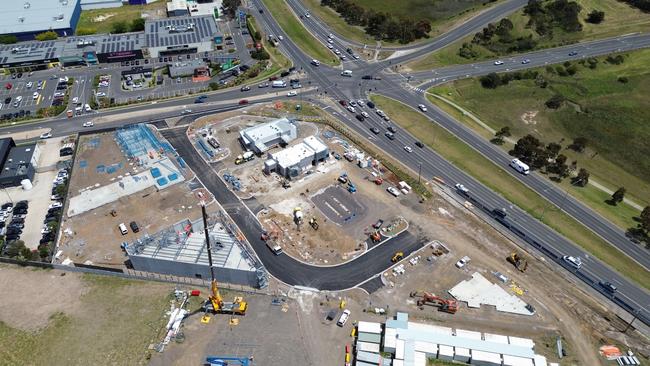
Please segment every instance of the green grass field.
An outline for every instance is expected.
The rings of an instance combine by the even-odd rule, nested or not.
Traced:
[[[532,34],[539,42],[536,49],[555,47],[560,45],[582,41],[599,39],[636,32],[645,32],[650,31],[650,15],[616,0],[575,0],[582,8],[580,15],[583,27],[583,31],[572,33],[566,33],[558,30],[554,31],[554,38],[540,38],[533,30],[526,27],[529,18],[523,14],[523,9],[508,17],[513,23],[515,27],[512,33],[515,37]],[[435,53],[430,54],[406,65],[414,70],[426,70],[436,67],[474,62],[478,60],[495,58],[500,56],[481,46],[473,45],[473,49],[479,53],[478,57],[474,59],[464,58],[458,55],[458,51],[462,44],[471,42],[473,34]],[[591,24],[584,21],[588,13],[595,9],[605,11],[605,20],[600,24]]]
[[[393,0],[358,0],[357,3],[362,7],[380,12],[385,12],[399,17],[401,16],[418,19],[423,18],[431,21],[432,31],[429,36],[434,36],[444,33],[452,26],[472,16],[477,12],[493,4],[483,0],[443,1],[439,2],[419,0],[408,0],[397,6]],[[332,8],[320,5],[320,0],[304,0],[303,4],[307,7],[337,33],[348,39],[373,46],[377,41],[365,33],[363,27],[349,25]],[[384,46],[405,46],[397,42],[381,41]],[[415,42],[426,42],[426,38]]]
[[[311,57],[329,65],[335,66],[341,63],[334,53],[331,52],[321,43],[306,29],[284,1],[285,0],[263,0],[263,1],[272,14],[275,19],[282,28],[295,44]]]
[[[587,169],[595,180],[614,190],[621,186],[626,188],[628,197],[643,206],[650,204],[650,149],[650,126],[646,122],[646,112],[650,105],[650,101],[647,96],[650,91],[650,71],[645,67],[650,61],[650,49],[631,52],[622,65],[606,64],[602,56],[595,71],[579,65],[577,75],[570,77],[562,77],[546,73],[543,69],[538,69],[551,83],[547,89],[538,88],[531,80],[516,81],[493,90],[482,88],[476,79],[462,80],[430,90],[453,101],[474,114],[493,129],[510,126],[514,139],[531,133],[546,142],[561,142],[565,147],[574,137],[583,136],[589,140],[587,152],[579,153],[566,149],[562,151],[571,161],[578,160],[578,166]],[[638,215],[638,210],[624,203],[614,207],[604,202],[608,195],[602,192],[597,192],[594,187],[584,188],[572,187],[570,192],[619,226],[626,228],[637,225],[632,217]],[[573,103],[556,111],[546,108],[544,102],[555,93],[560,93]],[[474,124],[469,125],[489,138],[486,130]],[[625,76],[630,80],[626,83],[617,82],[618,76]],[[431,101],[440,105],[440,101],[430,96]],[[525,118],[525,113],[532,113],[534,117]],[[505,144],[504,149],[512,147]]]
[[[0,321],[0,365],[147,365],[147,349],[150,343],[156,343],[160,341],[166,320],[164,313],[169,307],[169,295],[174,286],[90,275],[83,275],[83,281],[88,287],[88,291],[81,297],[83,308],[70,315],[57,314],[52,317],[47,327],[37,332],[29,332],[11,328]],[[36,303],[32,306],[48,306]]]
[[[543,222],[606,263],[625,276],[646,288],[650,288],[650,272],[613,248],[606,242],[581,224],[563,212],[555,208],[549,202],[505,172],[503,167],[495,165],[473,149],[438,125],[429,121],[426,117],[407,106],[396,101],[382,96],[374,95],[370,98],[383,110],[394,119],[396,123],[433,149],[446,159],[513,203],[535,217],[539,219],[544,211]]]
[[[142,12],[144,12],[158,15],[160,17],[166,16],[166,3],[162,1],[158,1],[147,5],[133,5],[114,8],[87,10],[82,11],[77,26],[76,32],[83,30],[92,30],[95,32],[87,32],[100,34],[111,32],[113,26],[116,22],[123,21],[129,24],[134,20],[140,18]]]

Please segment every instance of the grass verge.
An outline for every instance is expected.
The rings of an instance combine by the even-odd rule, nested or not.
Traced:
[[[148,344],[160,341],[161,333],[166,321],[164,313],[168,308],[170,289],[169,285],[149,283],[102,276],[85,275],[81,278],[89,290],[81,297],[81,309],[69,315],[59,313],[54,315],[46,328],[36,332],[28,332],[12,328],[0,322],[0,355],[3,365],[144,365],[148,363]]]
[[[582,32],[568,33],[555,30],[552,38],[542,38],[531,29],[527,27],[528,17],[523,14],[523,10],[518,11],[508,17],[513,23],[515,27],[512,33],[513,37],[532,35],[539,42],[536,49],[548,48],[583,41],[599,39],[637,32],[645,32],[650,31],[650,16],[635,8],[629,6],[622,2],[614,0],[575,0],[582,8],[579,17],[583,26]],[[407,64],[408,67],[414,70],[426,70],[437,67],[459,64],[471,63],[482,60],[500,57],[484,47],[476,45],[472,47],[477,53],[477,58],[469,59],[459,56],[458,51],[463,43],[470,43],[474,34],[456,42],[441,50]],[[605,20],[599,24],[593,24],[583,21],[592,10],[605,11]]]
[[[644,112],[650,107],[650,103],[645,96],[650,92],[650,72],[643,66],[650,62],[650,49],[631,52],[620,65],[608,64],[605,57],[597,58],[597,66],[594,70],[574,62],[578,72],[573,76],[561,76],[543,69],[536,69],[549,85],[541,89],[534,81],[528,80],[515,81],[495,89],[484,89],[476,79],[462,80],[431,89],[430,92],[443,97],[469,111],[494,130],[509,126],[515,139],[530,133],[546,142],[558,142],[565,147],[576,137],[585,137],[589,140],[587,150],[581,154],[567,148],[561,151],[569,160],[578,162],[578,167],[587,169],[593,179],[613,191],[622,186],[627,190],[626,196],[642,206],[650,204],[648,193],[650,189],[650,163],[647,158],[650,153],[650,148],[646,142],[650,137],[650,126],[644,122]],[[605,202],[610,196],[592,186],[582,187],[572,187],[569,192],[624,230],[637,224],[633,219],[640,211],[625,203],[613,207]],[[548,109],[543,103],[558,92],[571,102],[558,110]],[[429,100],[454,116],[461,114],[458,110],[430,95]],[[475,123],[470,123],[467,118],[457,118],[487,138],[491,138],[489,131]],[[616,81],[621,76],[627,77],[627,82]],[[505,144],[504,149],[509,150],[513,145]],[[566,189],[569,183],[562,182]]]
[[[302,24],[288,6],[284,0],[262,0],[280,26],[296,45],[311,57],[329,65],[336,66],[340,64],[338,58],[313,36],[309,32]]]
[[[394,121],[418,139],[429,146],[450,162],[534,217],[539,218],[544,211],[542,222],[601,260],[626,277],[649,290],[650,288],[650,272],[629,258],[613,248],[605,241],[568,215],[558,209],[536,193],[511,176],[501,167],[497,166],[450,133],[424,116],[405,105],[392,99],[377,95],[373,95],[370,99],[389,115],[393,116]]]

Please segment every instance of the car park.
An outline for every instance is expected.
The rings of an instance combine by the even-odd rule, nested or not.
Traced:
[[[576,269],[580,269],[582,265],[581,259],[579,257],[567,256],[562,256],[563,260],[572,267]]]

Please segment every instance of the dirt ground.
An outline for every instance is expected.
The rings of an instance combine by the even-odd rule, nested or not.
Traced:
[[[126,173],[134,173],[133,169],[130,165],[114,139],[114,133],[110,132],[97,135],[89,135],[81,136],[70,182],[70,195],[74,195],[78,194],[79,190],[95,186],[102,186],[110,183],[115,180],[118,176],[122,176]],[[98,166],[108,167],[111,166],[115,168],[114,173],[101,172],[97,172]]]

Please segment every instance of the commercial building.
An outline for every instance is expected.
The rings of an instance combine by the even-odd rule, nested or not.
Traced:
[[[412,322],[408,321],[408,314],[399,312],[394,319],[389,319],[385,324],[383,332],[379,323],[359,322],[358,329],[356,360],[356,365],[361,366],[388,364],[395,366],[426,366],[429,359],[435,359],[463,364],[490,366],[547,366],[546,357],[534,353],[534,343],[531,339],[485,333]],[[376,344],[381,344],[384,357],[377,350]],[[391,358],[384,358],[388,353]]]
[[[294,140],[297,136],[297,127],[295,121],[285,118],[281,118],[273,121],[254,126],[240,131],[240,141],[245,148],[258,154],[262,154],[271,148],[280,145],[285,145]]]
[[[219,10],[222,5],[222,0],[212,1],[214,0],[188,0],[187,2],[189,11],[191,16],[199,16],[208,15],[212,16],[216,19],[220,17]]]
[[[3,15],[0,19],[0,34],[11,35],[15,35],[20,41],[29,40],[33,40],[37,34],[51,30],[55,32],[60,36],[66,36],[73,35],[77,25],[81,11],[80,0],[27,0],[23,1],[2,1],[2,7]]]
[[[210,271],[202,218],[192,222],[185,220],[175,224],[170,228],[152,236],[146,235],[142,238],[127,245],[126,250],[132,265],[135,270],[210,280]],[[221,217],[211,216],[208,221],[213,263],[218,281],[222,282],[259,288],[267,287],[268,276],[264,268],[246,248],[234,235],[235,231]]]
[[[265,163],[264,169],[267,174],[273,171],[282,176],[288,178],[297,177],[312,166],[328,158],[329,152],[327,145],[314,136],[309,136],[299,143],[288,148],[269,155],[269,159]]]
[[[145,28],[146,46],[151,57],[155,57],[211,51],[216,37],[220,36],[214,18],[210,16],[200,16],[198,17],[178,17],[166,19],[162,19],[148,20],[145,24]]]
[[[0,140],[0,165],[3,169],[0,173],[0,187],[7,187],[20,186],[24,180],[29,180],[29,185],[31,185],[39,159],[40,151],[37,144],[33,144],[16,146],[12,138],[4,138]]]
[[[98,9],[113,8],[120,7],[124,4],[122,0],[81,0],[80,5],[81,3],[81,10],[89,10]]]
[[[208,72],[209,74],[209,70],[205,62],[201,59],[191,59],[193,60],[181,61],[172,63],[168,66],[169,70],[169,75],[173,78],[177,77],[190,76],[196,76],[196,75]]]
[[[186,0],[171,0],[166,4],[167,8],[167,13],[168,17],[185,16],[189,16],[188,4]]]

